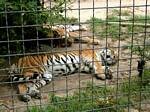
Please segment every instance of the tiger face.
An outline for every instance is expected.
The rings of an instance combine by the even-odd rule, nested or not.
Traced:
[[[100,53],[102,61],[102,63],[103,67],[105,65],[112,65],[116,64],[117,60],[117,57],[116,52],[112,50],[107,48],[108,49],[105,48],[101,50]]]

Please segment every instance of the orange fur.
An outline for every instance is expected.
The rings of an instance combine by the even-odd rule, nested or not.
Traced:
[[[53,54],[43,54],[37,55],[25,56],[21,58],[18,59],[20,60],[17,60],[15,64],[17,68],[19,68],[21,73],[19,74],[21,75],[25,78],[27,77],[31,77],[35,74],[33,73],[42,74],[43,74],[45,70],[45,65],[43,64],[47,63],[48,58],[49,60],[53,60],[53,56],[58,59],[60,59],[63,55],[64,57],[65,53],[55,53]],[[83,49],[85,50],[72,51],[68,51],[67,54],[68,54],[81,57],[81,59],[85,60],[87,60],[90,64],[91,62],[93,67],[94,65],[95,71],[94,75],[95,74],[97,74],[97,77],[101,79],[106,79],[105,76],[104,69],[102,65],[102,62],[100,62],[99,57],[97,55],[95,50],[91,49]],[[18,85],[19,93],[20,94],[26,93],[28,88],[27,86],[27,82],[23,82],[25,83],[22,83]],[[81,61],[81,69],[82,71],[82,67],[84,68],[85,66],[82,66],[82,60]]]
[[[56,29],[52,29],[52,32],[51,30],[49,35],[48,33],[48,37],[53,38],[60,38],[59,39],[59,41],[57,42],[58,39],[53,41],[55,42],[56,40],[57,44],[59,44],[56,46],[61,47],[62,47],[69,46],[67,47],[71,46],[76,40],[78,42],[79,41],[83,43],[87,43],[88,45],[95,44],[93,45],[98,45],[100,44],[100,40],[98,40],[95,36],[93,40],[93,37],[85,36],[87,37],[81,35],[79,31],[73,32],[68,31],[63,28],[54,28]],[[68,43],[67,44],[67,45],[64,44]],[[68,42],[65,42],[66,41]]]
[[[18,59],[20,60],[16,61],[15,65],[16,64],[18,69],[19,67],[21,71],[21,73],[19,73],[25,77],[32,77],[32,75],[34,72],[37,73],[42,73],[44,70],[43,63],[46,63],[47,59],[48,61],[48,56],[51,60],[52,59],[52,54],[39,54],[41,55],[37,55],[25,56]],[[83,49],[85,50],[77,51],[69,51],[66,53],[70,54],[71,52],[71,54],[79,56],[87,59],[94,63],[94,64],[99,72],[100,73],[104,72],[102,70],[102,65],[97,58],[95,51],[88,49]],[[53,55],[54,55],[58,57],[62,55],[62,53],[54,53]]]

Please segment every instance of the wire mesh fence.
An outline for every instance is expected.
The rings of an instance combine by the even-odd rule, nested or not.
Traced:
[[[149,112],[150,106],[150,37],[150,1],[146,0],[25,0],[0,0],[0,54],[0,112],[16,112],[20,111],[25,112],[104,112]]]

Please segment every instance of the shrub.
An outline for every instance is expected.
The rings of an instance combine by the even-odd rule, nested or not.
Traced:
[[[1,33],[0,42],[1,40],[0,45],[1,45],[0,49],[1,55],[5,54],[5,55],[13,53],[21,53],[25,51],[27,51],[31,49],[38,49],[38,38],[43,38],[43,36],[47,35],[47,32],[45,32],[46,30],[42,28],[42,25],[45,23],[55,24],[53,23],[56,22],[57,18],[62,19],[63,19],[63,16],[61,14],[64,10],[63,5],[67,2],[69,2],[69,0],[60,0],[56,1],[56,3],[50,11],[46,9],[43,8],[39,0],[21,0],[23,1],[17,0],[0,0],[0,35]]]

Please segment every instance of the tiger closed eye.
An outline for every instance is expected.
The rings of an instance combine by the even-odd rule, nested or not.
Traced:
[[[110,55],[107,55],[106,58],[110,58]]]

